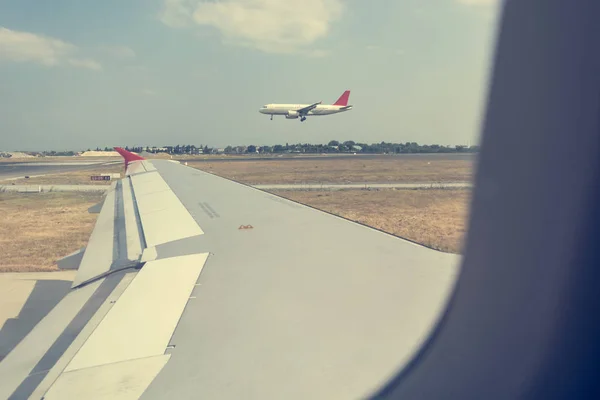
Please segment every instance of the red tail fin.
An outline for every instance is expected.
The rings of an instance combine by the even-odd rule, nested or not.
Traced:
[[[114,150],[118,152],[124,159],[125,164],[125,168],[127,168],[128,164],[131,162],[140,160],[144,160],[144,158],[140,156],[139,155],[128,151],[120,147],[115,147]]]
[[[338,99],[333,105],[338,106],[347,106],[350,94],[350,90],[346,90]]]

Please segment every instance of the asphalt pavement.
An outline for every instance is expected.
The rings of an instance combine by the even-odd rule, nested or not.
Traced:
[[[4,162],[0,163],[0,181],[21,178],[27,176],[31,177],[50,174],[68,172],[89,169],[97,167],[100,165],[113,165],[116,161],[108,162],[89,161],[73,162],[33,162]]]

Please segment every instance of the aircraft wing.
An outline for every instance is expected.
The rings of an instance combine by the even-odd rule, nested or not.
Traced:
[[[0,398],[89,399],[103,398],[134,399],[194,398],[253,399],[361,398],[375,392],[413,357],[437,321],[456,280],[460,256],[438,252],[382,232],[242,184],[168,160],[145,160],[122,151],[127,161],[126,176],[108,189],[87,247],[81,257],[71,290],[0,363]]]
[[[320,104],[323,102],[316,102],[318,103],[314,103],[306,107],[296,110],[299,114],[304,115],[305,115],[309,112],[314,109]]]

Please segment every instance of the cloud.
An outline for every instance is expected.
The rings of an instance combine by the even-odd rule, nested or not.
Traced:
[[[47,66],[51,66],[58,65],[64,57],[73,52],[77,47],[57,39],[41,36],[26,32],[20,32],[0,27],[0,59],[17,62],[35,62]]]
[[[171,27],[178,28],[189,26],[192,21],[192,16],[195,6],[200,2],[196,0],[164,0],[164,4],[163,9],[159,17],[164,24]]]
[[[67,64],[77,67],[100,70],[102,66],[93,60],[72,58],[78,51],[76,46],[58,39],[21,31],[17,31],[0,27],[0,61],[25,62],[31,62],[40,64],[48,67]]]
[[[98,71],[102,70],[102,66],[97,62],[91,59],[73,59],[73,58],[68,60],[69,64],[75,67],[84,68],[92,70]]]
[[[211,2],[195,0],[165,0],[161,18],[162,22],[171,27],[182,27],[194,25],[215,28],[221,35],[225,43],[245,46],[271,53],[297,53],[314,56],[314,51],[307,52],[307,48],[312,45],[319,39],[326,37],[329,32],[331,24],[340,18],[343,12],[343,0],[305,0],[301,3],[279,0],[224,0],[217,2]]]
[[[101,49],[103,52],[117,58],[135,58],[136,54],[134,50],[126,46],[102,46]]]

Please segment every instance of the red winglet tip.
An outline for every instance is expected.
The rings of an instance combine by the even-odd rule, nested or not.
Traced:
[[[114,147],[114,150],[118,152],[123,158],[125,162],[125,164],[126,168],[128,164],[134,161],[145,160],[142,156],[139,155],[126,150],[120,147]]]

